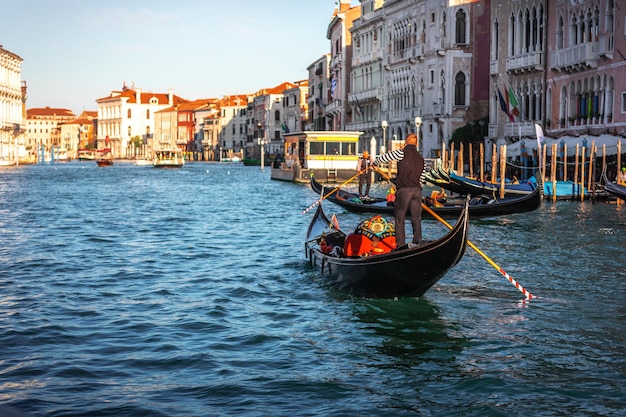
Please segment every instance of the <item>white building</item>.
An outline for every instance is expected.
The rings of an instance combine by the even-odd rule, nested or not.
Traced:
[[[0,46],[0,164],[11,165],[18,163],[19,159],[25,155],[25,149],[23,137],[23,129],[25,113],[24,108],[26,97],[26,85],[21,80],[21,66],[23,59],[17,55],[4,49]]]
[[[109,96],[97,99],[98,109],[98,126],[97,145],[98,149],[111,148],[112,153],[115,158],[124,158],[133,156],[133,147],[131,139],[138,135],[149,150],[154,148],[153,141],[155,125],[154,118],[154,113],[169,107],[180,104],[187,101],[174,95],[173,89],[169,89],[167,94],[163,93],[144,92],[137,88],[129,88],[124,85],[122,91],[112,91]]]

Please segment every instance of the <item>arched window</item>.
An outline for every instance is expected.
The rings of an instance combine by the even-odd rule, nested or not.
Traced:
[[[148,108],[146,111],[146,119],[150,119],[150,111]]]
[[[466,77],[464,73],[458,72],[455,78],[455,84],[454,97],[455,95],[454,104],[456,106],[466,106]]]
[[[131,119],[129,118],[131,118],[131,109],[128,109],[127,112],[127,118]]]
[[[466,13],[463,9],[459,9],[456,14],[456,20],[455,25],[456,29],[455,38],[455,44],[467,44],[466,38],[467,20]]]

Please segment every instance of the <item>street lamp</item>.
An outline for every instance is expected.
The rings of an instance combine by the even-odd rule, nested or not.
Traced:
[[[388,150],[391,150],[391,147],[388,143],[387,145],[386,134],[386,130],[388,126],[388,122],[386,120],[382,120],[381,122],[381,126],[383,130],[383,144],[385,147],[386,145]]]
[[[414,120],[414,123],[416,127],[415,133],[418,138],[417,150],[418,149],[419,151],[419,144],[420,140],[419,133],[419,129],[422,122],[422,120],[420,116],[416,116]]]

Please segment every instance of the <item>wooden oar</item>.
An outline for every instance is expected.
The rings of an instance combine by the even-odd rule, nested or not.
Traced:
[[[524,288],[513,278],[505,271],[493,261],[477,247],[468,239],[468,245],[481,256],[491,265],[497,270],[519,290],[523,293],[525,297],[529,300],[533,298],[539,298],[530,293]],[[453,227],[428,207],[422,203],[422,207],[427,211],[435,218],[445,225],[450,229],[454,228]]]
[[[328,193],[322,197],[306,209],[301,212],[301,214],[305,214],[306,213],[315,207],[319,204],[325,199],[337,191],[343,186],[350,182],[354,179],[372,168],[372,166],[365,168],[338,186],[334,188]]]
[[[468,245],[481,256],[491,265],[497,270],[519,290],[523,293],[525,297],[529,300],[533,298],[539,298],[530,293],[524,288],[513,278],[505,271],[493,261],[477,247],[468,239]],[[454,228],[447,222],[426,205],[422,202],[422,206],[424,210],[425,210],[435,218],[450,229]],[[376,170],[383,175],[386,175],[382,170]]]

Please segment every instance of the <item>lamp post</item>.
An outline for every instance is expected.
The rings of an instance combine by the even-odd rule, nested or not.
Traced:
[[[386,120],[382,120],[381,122],[381,126],[383,131],[383,146],[387,146],[387,150],[391,150],[391,145],[390,147],[388,143],[387,145],[386,134],[386,130],[388,126],[388,122]]]
[[[417,116],[416,116],[414,120],[414,123],[416,127],[415,133],[418,138],[418,140],[417,149],[419,150],[420,139],[422,139],[419,136],[419,129],[422,122],[422,121],[421,117]]]

